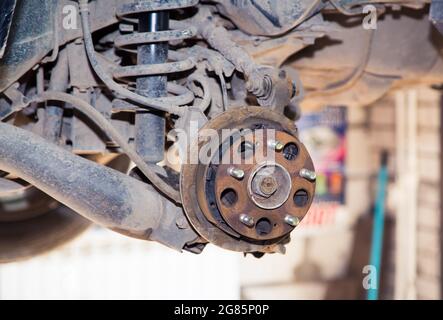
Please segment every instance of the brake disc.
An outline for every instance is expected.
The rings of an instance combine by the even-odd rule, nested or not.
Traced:
[[[297,227],[308,211],[313,199],[315,190],[315,175],[313,163],[304,145],[299,141],[295,124],[282,115],[260,107],[246,107],[228,111],[209,121],[199,132],[198,142],[190,144],[189,155],[199,155],[197,163],[183,164],[180,184],[182,201],[188,219],[199,234],[207,241],[226,249],[244,252],[269,252],[284,251],[284,245],[289,239],[290,233]]]

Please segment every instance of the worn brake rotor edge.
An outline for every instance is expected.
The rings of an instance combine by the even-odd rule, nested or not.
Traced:
[[[218,219],[208,215],[208,206],[205,190],[201,185],[201,181],[205,181],[208,167],[204,164],[184,164],[182,169],[180,185],[183,206],[190,222],[199,234],[207,241],[229,250],[244,252],[284,252],[284,246],[293,227],[285,227],[276,237],[247,237],[244,232],[240,233],[238,228],[232,229],[224,218],[226,214]],[[210,129],[218,131],[224,129],[253,129],[260,128],[277,130],[282,135],[290,135],[297,143],[300,154],[304,155],[301,159],[303,168],[314,171],[313,163],[306,149],[297,137],[297,129],[294,123],[282,115],[261,107],[247,107],[229,110],[209,121],[201,130]],[[315,189],[315,181],[308,182],[299,177],[294,175],[295,171],[291,170],[291,198],[294,190],[300,189],[295,184],[301,182],[302,188],[308,190],[309,198],[303,209],[296,212],[296,216],[301,220],[307,212],[312,202]],[[203,142],[191,144],[189,152],[198,152]],[[287,210],[288,204],[282,203],[280,210]]]

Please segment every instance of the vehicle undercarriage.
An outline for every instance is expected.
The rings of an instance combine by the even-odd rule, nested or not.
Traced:
[[[266,253],[284,252],[284,245],[290,241],[290,234],[306,216],[315,194],[315,165],[299,137],[295,122],[305,110],[317,109],[327,105],[366,106],[379,99],[390,90],[412,84],[440,85],[443,79],[442,39],[443,7],[439,1],[287,0],[278,1],[256,0],[166,0],[146,1],[124,0],[37,1],[5,0],[0,5],[0,220],[0,262],[7,262],[38,254],[69,240],[87,228],[92,222],[134,238],[156,241],[174,249],[200,253],[208,242],[229,250],[261,256]]]

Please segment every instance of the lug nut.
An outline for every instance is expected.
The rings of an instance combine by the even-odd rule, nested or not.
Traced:
[[[268,142],[268,145],[269,147],[274,149],[279,152],[280,151],[282,151],[284,147],[283,143],[279,142],[281,141],[276,141],[272,140]]]
[[[253,227],[255,223],[253,218],[250,216],[246,214],[241,214],[239,218],[242,223],[249,227]]]
[[[243,170],[234,167],[230,167],[228,170],[228,173],[233,177],[240,180],[243,179],[245,174]]]
[[[309,170],[305,168],[302,168],[299,173],[300,177],[304,178],[311,181],[315,181],[316,179],[316,173],[313,171]]]
[[[263,177],[260,182],[259,188],[262,193],[269,196],[273,194],[277,191],[278,187],[278,183],[276,179],[272,176],[265,176],[267,177]]]
[[[294,227],[298,226],[298,225],[300,222],[299,218],[291,215],[286,215],[284,219],[285,222],[290,225]]]

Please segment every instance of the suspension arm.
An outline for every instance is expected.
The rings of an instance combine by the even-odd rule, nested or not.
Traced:
[[[186,243],[198,237],[189,225],[178,227],[176,223],[177,219],[183,220],[184,216],[182,209],[157,193],[153,187],[121,173],[75,155],[53,144],[30,132],[4,123],[0,123],[0,170],[13,174],[20,177],[80,214],[86,218],[100,225],[135,238],[157,241],[180,251]]]

